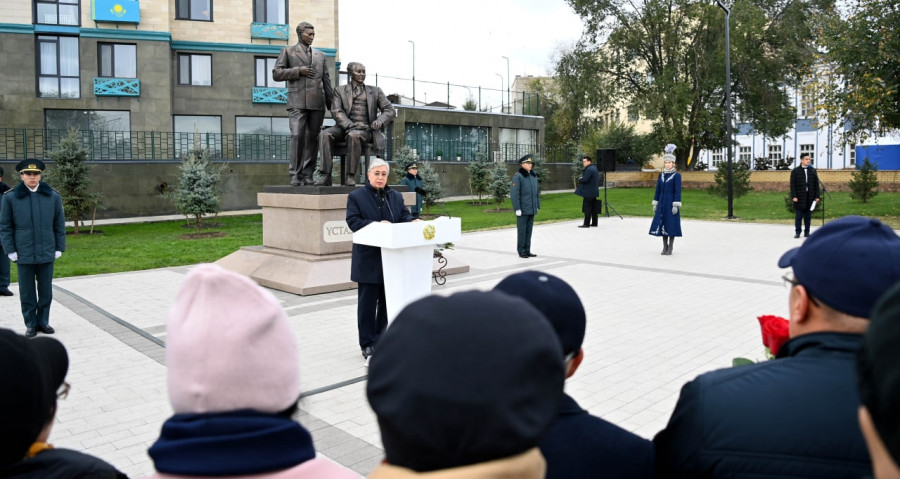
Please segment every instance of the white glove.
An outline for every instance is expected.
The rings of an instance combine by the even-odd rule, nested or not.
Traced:
[[[516,210],[515,213],[517,217],[522,215],[522,210]]]
[[[673,206],[672,209],[672,214],[677,216],[679,209],[677,206]]]
[[[17,262],[18,257],[17,252],[12,252],[7,255],[10,261],[15,262]]]
[[[55,259],[59,259],[61,256],[62,254],[63,253],[59,251],[55,251],[54,255]]]
[[[681,208],[682,204],[681,202],[673,202],[672,214],[677,216],[680,206]]]
[[[652,207],[654,215],[656,211],[657,210],[657,206],[658,202],[657,200],[653,200],[652,203]]]

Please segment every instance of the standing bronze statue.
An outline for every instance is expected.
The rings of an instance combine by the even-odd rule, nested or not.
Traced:
[[[316,137],[320,131],[323,123],[326,107],[332,104],[333,90],[327,67],[325,54],[311,47],[315,34],[314,25],[303,21],[296,28],[299,39],[297,44],[283,49],[272,72],[274,81],[287,81],[288,94],[287,109],[290,116],[289,123],[291,134],[289,173],[292,185],[312,184],[317,155]]]
[[[396,116],[393,106],[379,87],[365,85],[366,71],[364,64],[352,62],[347,67],[351,82],[335,90],[331,109],[336,125],[323,130],[319,135],[319,146],[322,156],[321,178],[314,184],[319,185],[331,185],[331,175],[333,163],[332,152],[335,142],[346,139],[347,144],[348,166],[346,172],[341,172],[345,177],[345,184],[354,185],[361,155],[363,144],[374,141],[377,148],[383,150],[386,144],[386,138],[383,131],[384,125]]]

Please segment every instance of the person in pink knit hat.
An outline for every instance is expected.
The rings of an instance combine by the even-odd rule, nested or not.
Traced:
[[[211,264],[196,266],[187,276],[168,316],[166,353],[169,398],[175,414],[163,424],[160,436],[148,451],[157,472],[152,478],[165,479],[226,476],[231,478],[278,479],[309,478],[359,479],[360,475],[325,458],[317,458],[310,433],[292,418],[300,394],[299,365],[297,342],[286,315],[275,297],[248,278]]]

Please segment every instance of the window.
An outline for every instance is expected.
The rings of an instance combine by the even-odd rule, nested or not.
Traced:
[[[221,118],[217,116],[196,116],[174,115],[174,136],[176,157],[180,157],[197,146],[208,149],[212,158],[221,158],[222,145],[221,130]]]
[[[852,165],[856,165],[856,144],[850,144],[849,149],[849,164]]]
[[[136,45],[128,44],[99,43],[98,47],[99,69],[99,77],[127,78],[136,78]]]
[[[749,165],[751,162],[751,147],[747,146],[739,146],[739,155],[738,160],[744,162]]]
[[[815,157],[815,151],[814,153],[815,146],[812,144],[801,144],[799,148],[800,153],[800,157],[808,153],[810,156],[811,162],[814,163]]]
[[[65,25],[80,25],[80,9],[79,0],[39,0],[34,3],[35,7],[35,23],[40,24]]]
[[[243,160],[273,160],[288,157],[290,153],[290,136],[289,121],[287,117],[236,117],[235,124],[237,147],[237,158]]]
[[[212,0],[176,0],[176,19],[183,20],[212,21]]]
[[[287,24],[287,0],[254,0],[254,21],[262,23]]]
[[[637,122],[639,119],[639,110],[637,106],[635,105],[631,105],[628,109],[628,118],[629,122]]]
[[[720,150],[712,153],[712,166],[718,167],[720,164],[724,162],[724,151]]]
[[[205,54],[178,54],[178,83],[182,85],[211,86],[211,55]]]
[[[76,128],[82,131],[109,131],[126,132],[130,130],[130,111],[77,110],[69,110],[47,109],[45,113],[45,128],[49,130],[60,130],[64,133],[71,128]]]
[[[38,49],[38,96],[42,98],[80,98],[79,38],[75,37],[49,36],[40,35],[37,37]]]
[[[272,77],[272,71],[278,58],[270,57],[255,57],[255,69],[256,73],[255,78],[255,87],[272,87],[285,88],[285,81],[274,81]]]
[[[473,160],[476,152],[488,155],[487,146],[490,134],[490,129],[486,127],[449,125],[406,122],[405,127],[406,145],[417,150],[422,159],[432,159],[440,155],[445,159],[455,160],[458,153],[463,160]]]
[[[803,86],[800,91],[799,110],[798,117],[803,118],[815,117],[815,100],[811,86]]]
[[[782,145],[768,145],[768,159],[776,162],[782,159]]]

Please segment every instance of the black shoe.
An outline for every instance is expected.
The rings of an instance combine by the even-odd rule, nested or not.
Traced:
[[[48,325],[43,325],[45,326],[39,326],[37,327],[38,331],[39,331],[45,334],[54,334],[55,332],[54,328]]]
[[[596,224],[592,224],[589,226],[594,227],[598,227],[598,225]]]
[[[525,253],[519,253],[519,257],[521,258],[525,258],[525,259],[529,258],[529,255]]]
[[[12,296],[15,294],[14,293],[10,291],[7,287],[3,287],[5,288],[0,289],[0,296]]]
[[[315,180],[314,186],[332,186],[332,178],[330,173],[327,174],[323,173],[321,173],[325,176],[320,177],[320,179],[316,181]]]
[[[364,359],[368,359],[370,357],[374,354],[374,347],[372,346],[366,346],[362,351],[362,355]]]
[[[37,332],[36,328],[32,327],[27,327],[25,334],[25,337],[31,338],[36,336]]]
[[[804,235],[804,237],[809,237],[809,232],[805,232]]]
[[[588,228],[591,226],[587,225],[579,225],[578,228]]]
[[[530,252],[528,252],[526,253],[527,257],[537,257],[537,255]]]
[[[794,237],[795,239],[800,237],[800,233],[795,233]]]

